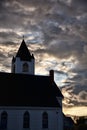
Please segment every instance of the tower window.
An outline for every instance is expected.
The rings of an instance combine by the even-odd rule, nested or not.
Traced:
[[[23,72],[28,72],[29,68],[28,64],[26,63],[24,63],[23,66]]]
[[[43,129],[48,128],[48,115],[45,111],[42,115],[42,128],[45,128]]]
[[[27,111],[24,113],[23,120],[23,128],[30,128],[30,116],[28,112]]]
[[[7,111],[6,113],[5,111],[1,113],[1,129],[6,129],[7,127]]]

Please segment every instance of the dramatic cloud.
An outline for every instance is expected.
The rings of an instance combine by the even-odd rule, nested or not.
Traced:
[[[0,1],[0,70],[10,72],[11,62],[12,56],[15,55],[21,43],[23,35],[24,35],[26,44],[31,52],[34,53],[36,61],[36,66],[35,73],[44,75],[42,74],[48,75],[48,71],[53,68],[55,72],[55,78],[56,82],[61,89],[65,98],[64,105],[70,107],[78,104],[78,106],[81,105],[86,105],[87,99],[87,62],[86,57],[87,59],[87,0],[31,0],[33,1],[25,0],[2,0],[4,1]]]

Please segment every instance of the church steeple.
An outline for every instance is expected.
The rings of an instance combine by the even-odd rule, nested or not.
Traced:
[[[15,73],[23,73],[30,74],[34,74],[34,68],[35,70],[34,65],[34,59],[35,61],[33,53],[31,56],[29,49],[28,51],[28,48],[25,42],[24,37],[23,39],[17,53],[16,52],[16,56],[14,58],[13,56],[12,63],[12,71],[10,72]]]
[[[28,49],[24,40],[23,38],[23,40],[18,51],[16,55],[16,57],[21,57],[19,58],[23,61],[31,61],[32,57]]]

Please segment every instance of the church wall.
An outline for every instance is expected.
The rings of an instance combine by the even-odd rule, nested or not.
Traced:
[[[22,66],[21,65],[20,58],[16,58],[15,65],[15,73],[21,73]]]
[[[58,122],[59,126],[58,124],[58,130],[63,130],[63,114],[62,109],[59,109],[59,111],[58,116],[59,114]]]
[[[47,112],[48,116],[48,129],[45,129],[46,130],[62,130],[62,126],[60,125],[62,125],[61,120],[62,122],[61,116],[60,118],[61,114],[59,108],[38,108],[22,107],[24,108],[20,107],[21,108],[17,107],[9,107],[5,108],[7,107],[2,108],[1,106],[0,111],[0,123],[1,121],[1,113],[4,111],[6,111],[8,115],[7,125],[7,129],[10,130],[28,130],[24,128],[23,127],[23,116],[26,111],[28,111],[30,115],[30,130],[44,130],[42,127],[42,116],[43,112]]]

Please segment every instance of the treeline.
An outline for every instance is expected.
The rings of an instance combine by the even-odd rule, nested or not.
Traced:
[[[80,117],[78,118],[77,118],[76,122],[73,127],[73,130],[87,130],[87,117]]]
[[[87,130],[87,124],[79,124],[78,126],[78,124],[74,126],[73,129],[74,130]]]

